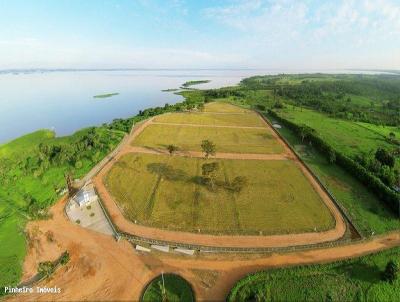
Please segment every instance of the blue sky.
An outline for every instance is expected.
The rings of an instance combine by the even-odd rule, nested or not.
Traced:
[[[0,0],[0,69],[15,68],[233,68],[325,69],[330,68],[381,68],[400,69],[400,0],[335,0],[331,1],[301,0],[229,0],[223,1],[153,0]]]

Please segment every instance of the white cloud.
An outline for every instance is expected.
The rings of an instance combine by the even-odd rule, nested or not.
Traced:
[[[286,56],[288,61],[300,56],[309,60],[308,62],[297,62],[297,64],[308,64],[328,58],[332,59],[325,61],[325,65],[337,66],[338,61],[342,67],[349,67],[361,57],[365,63],[369,52],[371,59],[370,64],[388,64],[388,57],[384,57],[387,50],[393,53],[397,50],[399,55],[391,58],[393,64],[398,64],[400,53],[400,0],[343,0],[337,1],[297,0],[240,0],[232,2],[228,5],[208,8],[203,11],[204,16],[237,31],[238,45],[241,39],[246,40],[247,44],[257,48],[258,58],[262,52],[275,58]]]

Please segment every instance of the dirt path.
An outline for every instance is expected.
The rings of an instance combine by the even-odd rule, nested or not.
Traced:
[[[122,156],[128,153],[140,151],[149,153],[158,154],[156,150],[134,147],[127,143],[115,157],[112,161],[108,162],[93,180],[97,190],[114,223],[120,231],[135,235],[153,239],[195,245],[199,245],[217,247],[251,247],[256,248],[279,247],[295,246],[320,243],[338,240],[343,236],[346,230],[346,224],[338,209],[328,195],[321,187],[305,167],[297,159],[291,150],[260,116],[258,115],[266,127],[285,149],[284,158],[289,158],[295,161],[333,215],[335,222],[335,227],[329,231],[280,235],[258,236],[253,236],[243,235],[239,236],[198,234],[186,232],[169,231],[135,224],[124,217],[120,209],[105,186],[103,179],[114,163]],[[130,143],[149,125],[153,122],[153,118],[144,122],[140,125],[131,133],[129,141]],[[243,154],[229,154],[225,153],[226,157],[217,157],[221,158],[242,159]],[[267,155],[253,154],[245,159],[260,159]],[[193,151],[189,153],[197,156],[200,154]],[[283,159],[280,157],[275,160]]]
[[[194,124],[178,123],[158,122],[154,122],[153,120],[152,124],[159,125],[176,126],[195,127],[214,128],[227,128],[246,129],[257,129],[266,130],[266,128],[265,127],[251,126],[245,126],[225,125],[216,125],[198,124]]]
[[[230,153],[216,152],[215,156],[210,156],[210,158],[225,159],[230,159],[253,160],[286,160],[290,159],[289,155],[283,154],[266,154],[244,153]],[[127,153],[141,153],[148,154],[169,155],[168,151],[164,149],[149,148],[136,146],[130,146],[129,148],[127,147],[124,151]],[[197,158],[204,158],[204,153],[199,151],[176,151],[172,156],[192,157]]]
[[[386,249],[400,245],[400,232],[396,232],[365,242],[337,247],[297,252],[278,254],[238,256],[234,255],[203,255],[192,257],[155,253],[143,254],[136,252],[125,240],[117,242],[110,237],[80,227],[71,223],[64,215],[65,200],[61,200],[50,209],[54,217],[49,220],[32,222],[28,224],[27,231],[32,234],[28,252],[23,269],[23,280],[27,279],[35,273],[37,265],[40,261],[55,260],[63,251],[68,250],[71,256],[70,262],[54,274],[51,279],[42,281],[38,286],[57,287],[61,288],[61,294],[27,294],[7,297],[8,301],[137,301],[144,286],[153,278],[162,272],[166,273],[171,272],[180,274],[191,283],[199,301],[223,301],[234,284],[248,273],[270,268],[303,264],[328,262],[355,257]],[[50,242],[45,235],[50,230],[54,236],[54,241]]]

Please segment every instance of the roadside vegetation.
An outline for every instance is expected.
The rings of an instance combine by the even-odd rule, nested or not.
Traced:
[[[357,301],[400,301],[399,263],[400,259],[400,247],[379,253],[355,259],[320,265],[312,265],[289,268],[277,269],[255,273],[248,276],[239,281],[233,288],[227,300],[236,302],[245,301]]]

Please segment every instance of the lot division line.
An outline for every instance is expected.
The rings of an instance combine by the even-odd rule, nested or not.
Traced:
[[[251,160],[287,160],[292,158],[289,155],[285,154],[267,154],[245,153],[234,153],[216,152],[216,154],[208,158],[223,159],[228,159]],[[169,152],[167,150],[155,148],[150,148],[135,146],[130,146],[123,151],[126,153],[136,153],[165,155],[169,155]],[[172,156],[178,156],[200,158],[204,158],[204,153],[199,151],[175,151]]]
[[[261,129],[266,130],[266,128],[265,127],[253,126],[245,126],[225,125],[217,125],[199,124],[195,124],[179,123],[159,122],[154,122],[153,120],[152,124],[161,125],[178,126],[193,127],[197,127],[216,128],[228,128],[247,129]]]

